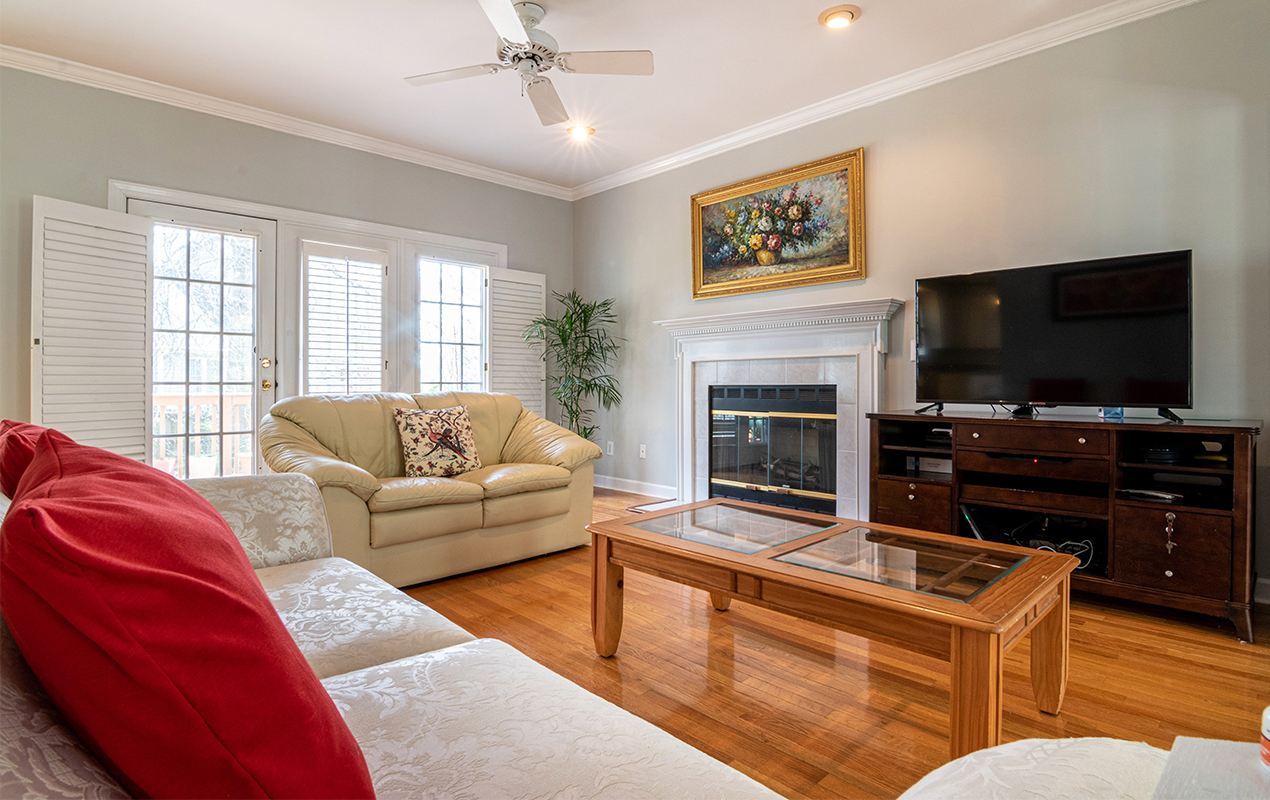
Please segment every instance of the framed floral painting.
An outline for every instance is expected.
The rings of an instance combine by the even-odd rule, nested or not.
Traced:
[[[693,261],[693,299],[864,278],[865,272],[863,184],[863,148],[693,195],[692,199]]]

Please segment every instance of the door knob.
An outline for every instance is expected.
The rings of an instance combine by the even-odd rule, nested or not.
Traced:
[[[271,380],[265,379],[261,381],[261,390],[267,391],[273,388],[273,383]]]

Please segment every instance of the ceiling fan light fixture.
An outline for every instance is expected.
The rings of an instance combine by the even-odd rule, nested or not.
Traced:
[[[568,134],[577,141],[581,142],[585,142],[589,137],[595,133],[594,129],[590,127],[578,125],[574,125],[567,129]]]
[[[820,14],[818,20],[821,25],[831,29],[838,29],[845,28],[860,18],[861,9],[854,5],[837,5],[827,9]]]

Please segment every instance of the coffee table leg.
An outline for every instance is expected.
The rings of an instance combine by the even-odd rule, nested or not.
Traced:
[[[1000,744],[1002,705],[1002,644],[1000,635],[957,627],[952,629],[950,721],[950,758],[955,759],[983,748]]]
[[[1034,695],[1038,708],[1045,713],[1058,714],[1064,698],[1068,675],[1069,648],[1069,605],[1070,577],[1066,577],[1060,587],[1058,601],[1031,631],[1031,676]]]
[[[592,619],[594,640],[597,653],[604,657],[612,656],[616,651],[621,634],[623,619],[623,568],[609,561],[610,542],[607,536],[593,534],[592,550],[593,554]]]
[[[712,606],[715,610],[722,611],[728,610],[731,601],[731,597],[720,592],[716,592],[710,591],[709,595]]]

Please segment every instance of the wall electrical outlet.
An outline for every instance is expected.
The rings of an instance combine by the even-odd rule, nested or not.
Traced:
[[[606,455],[614,455],[614,442],[610,441],[607,441],[606,446]]]
[[[639,458],[642,459],[646,458],[646,444],[639,444]]]

